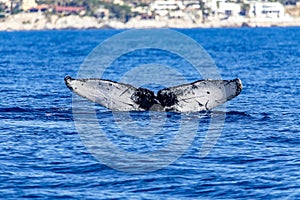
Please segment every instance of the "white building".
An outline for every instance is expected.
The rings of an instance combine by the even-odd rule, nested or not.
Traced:
[[[28,11],[29,9],[37,7],[38,4],[37,4],[35,0],[23,0],[21,6],[23,11]]]
[[[185,8],[191,10],[200,10],[200,4],[199,0],[184,0],[182,1]]]
[[[203,2],[205,3],[205,7],[209,9],[210,9],[210,13],[213,17],[214,16],[217,14],[218,6],[218,2],[220,1],[216,0],[204,0]]]
[[[95,17],[96,17],[103,20],[108,20],[109,18],[109,10],[105,8],[103,7],[105,6],[100,6],[95,12]]]
[[[182,11],[184,8],[184,4],[183,6],[182,1],[170,0],[157,0],[150,4],[150,10],[156,14],[156,15],[161,16],[178,17],[182,17]]]
[[[218,5],[217,14],[220,16],[228,17],[233,16],[239,16],[241,11],[241,7],[240,4],[228,2],[219,2]]]
[[[250,2],[249,5],[250,5],[249,12],[249,17],[254,18],[281,18],[285,17],[285,12],[284,7],[281,3],[277,2]]]

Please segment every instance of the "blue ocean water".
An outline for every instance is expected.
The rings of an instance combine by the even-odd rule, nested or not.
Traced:
[[[300,86],[300,28],[273,28],[193,29],[183,29],[177,30],[198,42],[209,54],[215,62],[224,80],[239,77],[243,82],[244,88],[241,94],[227,104],[226,117],[221,134],[209,154],[202,159],[198,155],[212,115],[219,113],[195,113],[187,116],[174,113],[130,113],[130,118],[122,113],[113,113],[101,107],[96,107],[98,121],[109,139],[127,152],[145,154],[162,148],[174,140],[174,132],[180,128],[180,123],[186,121],[198,127],[190,146],[169,165],[155,171],[143,173],[130,173],[114,169],[97,160],[86,146],[76,126],[72,109],[72,94],[65,85],[63,79],[66,74],[75,77],[83,61],[96,46],[122,30],[93,30],[77,31],[73,30],[55,31],[0,32],[0,119],[0,197],[4,199],[27,198],[104,199],[230,199],[240,198],[247,199],[300,199],[300,145],[300,108],[299,104]],[[104,78],[117,79],[129,66],[157,56],[157,61],[165,60],[160,64],[168,64],[188,74],[188,80],[192,81],[199,78],[185,69],[185,62],[165,52],[150,49],[147,54],[140,57],[130,53],[112,64]],[[165,120],[166,126],[159,133],[150,139],[138,138],[134,135],[125,138],[117,127],[134,127],[133,122],[145,127],[156,126],[152,123]],[[159,85],[151,85],[152,89],[159,89]]]

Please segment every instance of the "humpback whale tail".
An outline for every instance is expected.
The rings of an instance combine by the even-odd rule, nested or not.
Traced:
[[[179,112],[194,112],[206,110],[210,110],[230,100],[239,95],[243,87],[240,79],[226,80],[201,80],[190,83],[167,88],[161,90],[155,95],[152,91],[145,88],[136,88],[129,84],[114,82],[115,81],[94,78],[84,79],[74,79],[67,75],[64,80],[67,87],[75,93],[89,100],[99,104],[109,109],[116,111],[144,111],[149,110]]]

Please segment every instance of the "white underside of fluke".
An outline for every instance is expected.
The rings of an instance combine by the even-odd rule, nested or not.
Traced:
[[[173,87],[169,88],[174,92],[178,99],[178,103],[170,107],[170,109],[180,112],[190,112],[197,111],[210,110],[230,100],[239,95],[242,89],[242,83],[240,79],[235,79],[233,80],[205,80],[199,81],[189,84],[187,84]]]
[[[137,88],[134,87],[128,84],[114,82],[109,80],[97,79],[73,79],[68,76],[64,78],[67,87],[77,94],[83,97],[114,111],[135,111],[154,110],[161,111],[184,112],[194,112],[212,109],[239,95],[242,89],[242,83],[240,79],[228,80],[202,80],[191,83],[168,88],[160,91],[163,95],[167,90],[167,93],[171,93],[175,98],[174,102],[167,106],[160,103],[161,101],[154,96],[156,103],[148,109],[143,108],[139,103],[135,101],[135,97]]]

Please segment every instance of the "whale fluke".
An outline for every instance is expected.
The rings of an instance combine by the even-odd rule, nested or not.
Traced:
[[[68,88],[78,95],[88,99],[109,109],[115,111],[144,111],[149,110],[160,111],[183,112],[194,112],[206,110],[210,110],[230,100],[239,95],[242,90],[242,83],[240,79],[226,80],[200,80],[192,83],[180,85],[159,90],[156,96],[153,91],[145,88],[136,88],[130,84],[120,83],[108,80],[92,78],[86,79],[74,79],[67,75],[64,80]]]

